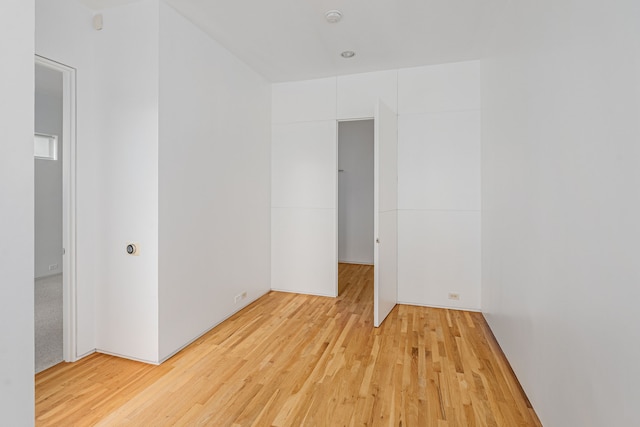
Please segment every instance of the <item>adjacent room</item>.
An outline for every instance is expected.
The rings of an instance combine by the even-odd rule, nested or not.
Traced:
[[[378,0],[207,2],[195,0],[8,0],[0,5],[0,44],[6,66],[0,68],[5,155],[0,157],[2,286],[0,290],[0,425],[210,425],[214,426],[387,425],[420,426],[640,426],[636,405],[640,339],[635,304],[640,297],[640,265],[636,261],[640,208],[640,125],[640,6],[629,0],[606,2],[419,1],[383,2]]]
[[[35,101],[34,144],[35,220],[34,224],[35,240],[34,283],[35,363],[36,374],[63,361],[63,207],[63,158],[62,154],[63,102],[63,81],[61,73],[36,63],[35,70]]]

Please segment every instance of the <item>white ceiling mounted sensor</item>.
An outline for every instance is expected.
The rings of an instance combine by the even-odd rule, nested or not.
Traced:
[[[93,28],[97,31],[99,31],[103,29],[103,16],[101,13],[97,13],[99,14],[94,15],[92,20]]]
[[[343,51],[341,54],[342,57],[345,58],[351,58],[355,56],[355,52],[351,51]]]
[[[338,23],[342,18],[342,14],[340,11],[336,10],[330,10],[325,13],[325,17],[328,22],[331,23]]]

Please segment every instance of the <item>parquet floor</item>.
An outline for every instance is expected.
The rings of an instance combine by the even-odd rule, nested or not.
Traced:
[[[271,292],[221,324],[159,367],[100,354],[94,354],[74,364],[61,364],[36,375],[36,425],[41,426],[328,426],[416,426],[420,427],[487,426],[541,426],[481,315],[477,313],[402,305],[396,306],[380,328],[372,328],[373,284],[373,267],[341,264],[339,272],[341,296],[333,298]]]

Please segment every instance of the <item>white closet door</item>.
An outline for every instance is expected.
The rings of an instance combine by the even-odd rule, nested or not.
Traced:
[[[397,114],[379,99],[374,114],[375,121],[374,148],[375,152],[374,205],[374,227],[375,231],[374,268],[374,326],[378,328],[397,303],[397,201],[398,197],[397,184],[397,149],[398,145],[397,130]]]

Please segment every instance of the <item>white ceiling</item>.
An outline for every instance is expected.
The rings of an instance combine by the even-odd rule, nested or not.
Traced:
[[[507,0],[246,0],[166,0],[169,4],[261,74],[272,81],[298,80],[362,72],[459,61],[480,58],[488,22],[496,7]],[[133,2],[132,0],[79,0],[90,7],[97,9]],[[343,14],[342,22],[335,24],[327,23],[323,15],[330,9],[339,9]],[[345,50],[353,50],[357,55],[351,59],[343,59],[339,54]]]

